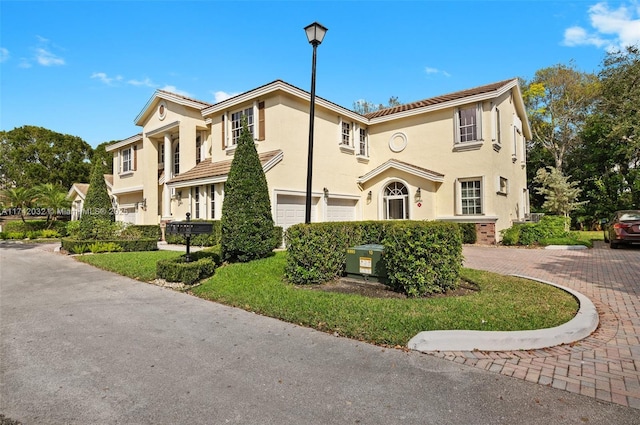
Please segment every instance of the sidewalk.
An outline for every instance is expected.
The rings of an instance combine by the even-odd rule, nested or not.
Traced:
[[[505,274],[518,274],[553,282],[576,290],[590,298],[597,308],[600,318],[600,325],[593,334],[577,343],[536,350],[495,352],[485,351],[443,352],[430,352],[435,356],[509,376],[614,403],[640,409],[640,249],[632,248],[613,250],[599,242],[592,250],[551,250],[464,246],[465,267],[485,270]]]

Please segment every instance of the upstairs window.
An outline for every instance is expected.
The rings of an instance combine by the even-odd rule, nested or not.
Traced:
[[[201,137],[199,134],[196,138],[196,163],[197,163],[201,162],[202,158],[202,153],[201,155],[202,148]]]
[[[249,107],[241,111],[235,112],[231,114],[231,122],[232,144],[233,146],[237,145],[242,129],[242,116],[246,117],[249,131],[253,137],[254,133],[254,116],[253,107]]]
[[[359,144],[358,155],[363,156],[367,156],[367,144],[366,129],[360,127],[359,132]]]
[[[133,171],[132,148],[130,147],[121,151],[121,173],[125,173]]]
[[[346,122],[342,122],[342,133],[341,144],[345,146],[351,146],[351,127],[350,123]]]
[[[173,166],[174,174],[175,175],[179,174],[180,170],[180,158],[179,160],[180,152],[180,148],[179,143],[177,143],[174,150]]]
[[[454,117],[455,127],[455,144],[463,144],[473,142],[478,142],[482,140],[481,117],[481,104],[457,109]]]

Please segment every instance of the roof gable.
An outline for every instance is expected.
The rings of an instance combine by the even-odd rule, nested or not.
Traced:
[[[444,174],[429,170],[418,166],[394,159],[390,159],[377,167],[368,173],[358,178],[357,183],[361,184],[371,180],[389,169],[394,169],[405,172],[430,181],[437,182],[443,182],[444,178]]]

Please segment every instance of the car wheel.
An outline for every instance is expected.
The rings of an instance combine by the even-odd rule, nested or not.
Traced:
[[[619,243],[615,243],[612,241],[611,240],[609,244],[611,249],[618,249],[619,247]]]

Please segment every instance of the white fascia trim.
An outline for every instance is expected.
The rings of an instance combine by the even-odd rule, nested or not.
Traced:
[[[275,196],[279,195],[298,196],[306,196],[306,191],[295,190],[283,189],[274,189],[273,192]],[[320,192],[313,192],[311,193],[312,197],[319,197],[324,196],[324,193]]]
[[[146,132],[145,135],[148,139],[149,138],[159,135],[162,135],[168,131],[174,128],[179,127],[180,123],[179,119],[178,121],[173,122],[159,128]]]
[[[122,188],[111,191],[113,195],[117,195],[121,194],[139,192],[143,191],[144,187],[143,185],[138,185],[140,186],[135,186]]]
[[[374,118],[369,121],[371,125],[417,115],[438,110],[457,107],[473,103],[481,102],[493,99],[502,95],[510,90],[514,87],[518,87],[518,80],[515,79],[503,85],[499,90],[458,99],[418,108]]]
[[[460,216],[442,216],[436,217],[436,220],[445,221],[449,221],[463,223],[467,222],[476,223],[495,223],[500,218],[496,216],[486,216],[462,215]]]
[[[85,200],[85,196],[82,192],[78,190],[75,184],[73,184],[67,194],[67,198],[71,199],[72,198],[72,194],[74,193],[81,198],[82,202],[83,201]]]
[[[109,152],[120,149],[121,148],[126,146],[137,142],[142,141],[142,136],[141,134],[137,134],[126,139],[120,141],[116,143],[109,145],[105,148],[105,151]]]
[[[203,110],[203,104],[192,100],[187,99],[181,96],[173,94],[173,93],[156,90],[149,100],[147,102],[141,111],[134,120],[135,125],[141,125],[140,122],[145,115],[149,112],[149,109],[156,99],[162,99],[167,101],[199,110]]]
[[[254,99],[279,90],[297,97],[310,103],[310,93],[288,84],[282,81],[277,81],[264,86],[244,93],[206,108],[202,109],[202,114],[205,118],[210,115],[231,109],[236,105],[250,101]],[[315,100],[315,104],[334,111],[359,123],[368,124],[369,120],[365,117],[338,105],[316,96]]]
[[[432,174],[398,162],[391,160],[379,166],[365,175],[360,177],[356,180],[358,184],[365,183],[378,175],[392,168],[409,173],[409,174],[435,182],[444,182],[444,176]]]
[[[264,164],[262,168],[265,173],[267,172],[280,162],[283,158],[284,154],[285,153],[281,151],[271,159]]]
[[[221,183],[226,182],[228,178],[228,174],[223,176],[220,176],[204,178],[193,180],[184,181],[173,183],[166,183],[167,187],[176,189],[183,188]]]

